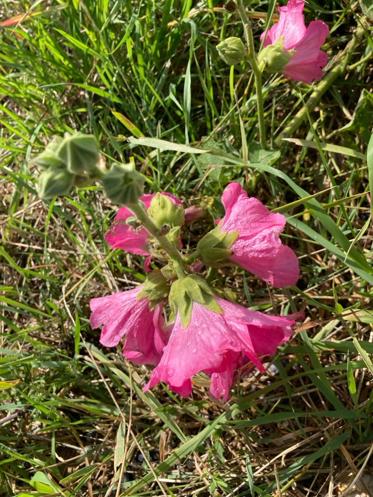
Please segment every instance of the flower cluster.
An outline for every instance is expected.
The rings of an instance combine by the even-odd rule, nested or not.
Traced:
[[[275,287],[294,285],[299,277],[299,263],[293,251],[281,241],[280,236],[286,221],[283,215],[270,212],[257,198],[249,198],[239,183],[230,183],[221,195],[226,215],[198,242],[192,263],[184,256],[184,273],[177,275],[172,269],[172,263],[149,272],[144,284],[130,290],[91,300],[91,324],[93,328],[102,327],[100,340],[103,346],[114,347],[123,341],[123,356],[134,363],[155,366],[145,389],[151,388],[161,382],[168,384],[173,391],[183,396],[191,395],[193,376],[202,372],[210,377],[210,391],[213,397],[224,400],[228,399],[237,370],[250,362],[260,370],[264,369],[261,357],[273,355],[279,346],[290,338],[295,324],[294,317],[273,316],[249,309],[220,297],[207,283],[201,275],[204,267],[220,267],[227,264],[240,266]],[[140,224],[131,206],[120,208],[105,239],[112,247],[148,257],[147,267],[150,271],[150,256],[161,261],[167,259],[156,239],[147,228]],[[156,195],[146,194],[139,197],[145,213],[158,227],[177,247],[181,247],[180,228],[188,219],[188,213],[200,213],[196,208],[184,210],[180,199],[164,192]],[[196,274],[197,267],[201,272]]]

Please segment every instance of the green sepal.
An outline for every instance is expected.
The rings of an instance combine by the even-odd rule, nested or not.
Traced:
[[[113,203],[121,205],[133,204],[137,203],[139,197],[143,194],[144,182],[144,177],[136,171],[133,164],[129,163],[130,164],[115,164],[105,175],[102,179],[104,189],[107,196]]]
[[[64,195],[69,194],[74,184],[75,177],[67,171],[64,166],[60,167],[56,167],[50,168],[42,172],[39,177],[38,184],[38,193],[40,198],[47,200],[52,198],[57,195]]]
[[[280,38],[276,43],[269,45],[261,50],[258,55],[258,63],[261,70],[270,73],[278,73],[282,72],[287,63],[288,63],[294,54],[294,50],[289,50],[289,51],[284,48],[283,42]]]
[[[167,298],[169,291],[169,286],[167,281],[161,272],[162,271],[153,271],[148,273],[144,283],[143,284],[143,289],[138,293],[137,298],[140,299],[146,298],[154,305]]]
[[[247,51],[245,46],[241,39],[237,37],[229,37],[218,44],[216,47],[219,55],[224,62],[229,65],[235,65],[243,61],[247,55]]]
[[[184,223],[184,209],[180,206],[175,204],[168,196],[157,193],[153,198],[149,207],[147,213],[150,217],[155,225],[160,229],[167,227],[173,227],[182,226]]]
[[[169,242],[170,242],[173,244],[179,244],[180,236],[180,234],[181,228],[178,226],[170,229],[166,235],[165,235]]]
[[[228,261],[231,254],[231,248],[233,244],[239,236],[239,232],[223,232],[219,226],[217,226],[203,237],[197,244],[197,249],[204,263],[210,266],[217,266]]]
[[[172,314],[175,316],[179,314],[183,327],[187,327],[190,321],[194,302],[196,302],[203,305],[213,312],[222,313],[222,310],[216,300],[214,292],[203,278],[195,275],[190,275],[177,280],[172,284],[169,296],[169,302]]]
[[[60,143],[56,152],[58,156],[66,165],[67,169],[70,173],[82,176],[94,176],[100,174],[98,166],[100,158],[99,148],[95,136],[81,133],[76,133],[74,134],[65,136]]]

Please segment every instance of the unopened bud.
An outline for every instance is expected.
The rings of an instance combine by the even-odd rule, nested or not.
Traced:
[[[214,267],[227,262],[231,254],[231,247],[238,236],[238,232],[225,232],[218,226],[202,237],[197,245],[197,249],[202,259],[205,264]]]
[[[205,210],[201,207],[194,205],[191,206],[185,209],[185,222],[187,223],[191,223],[199,219],[205,215]]]
[[[64,164],[61,158],[57,154],[57,150],[59,146],[62,141],[62,138],[56,137],[48,144],[43,152],[33,159],[32,158],[32,163],[33,163],[40,167],[44,169],[51,167],[60,167]]]
[[[111,169],[103,178],[102,181],[105,192],[108,198],[115,204],[124,205],[133,204],[137,202],[139,197],[143,194],[144,178],[141,174],[136,171],[133,164],[115,164]]]
[[[94,176],[99,173],[98,166],[100,158],[98,144],[94,136],[80,133],[74,133],[76,134],[66,136],[61,142],[57,150],[58,157],[66,164],[67,169],[70,173],[82,176]]]
[[[238,64],[244,60],[246,56],[247,52],[245,46],[240,38],[234,37],[230,37],[220,42],[216,47],[220,57],[226,64],[230,65],[234,65]]]
[[[184,211],[183,207],[175,204],[168,196],[157,193],[153,198],[147,212],[150,217],[156,226],[160,229],[167,227],[176,227],[184,225]]]
[[[38,183],[38,193],[40,197],[44,200],[50,199],[57,195],[64,195],[69,194],[73,186],[74,182],[74,175],[70,174],[64,167],[53,167],[55,168],[50,168],[42,172],[39,178]]]
[[[284,68],[294,54],[293,50],[288,51],[284,48],[283,44],[280,40],[274,44],[269,45],[261,50],[258,55],[258,63],[261,70],[271,73],[277,73],[282,72]]]

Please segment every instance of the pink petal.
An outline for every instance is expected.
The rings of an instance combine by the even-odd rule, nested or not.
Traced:
[[[147,244],[149,235],[146,229],[141,227],[136,229],[127,224],[124,224],[123,221],[114,221],[112,226],[105,236],[106,241],[113,249],[122,249],[130,253],[145,256],[149,255],[147,248]]]
[[[161,306],[157,305],[153,313],[148,307],[142,314],[140,319],[136,321],[135,326],[133,326],[130,333],[128,333],[127,338],[123,347],[123,355],[129,360],[136,364],[149,364],[154,365],[158,364],[162,354],[163,349],[166,344],[166,335],[162,328],[161,311]]]
[[[284,74],[289,78],[298,81],[302,81],[308,83],[322,78],[323,74],[322,68],[327,64],[328,58],[326,54],[320,50],[329,32],[328,26],[322,21],[311,22],[303,39],[295,48],[295,53],[284,69]]]
[[[239,238],[246,238],[251,239],[256,235],[266,232],[271,233],[280,233],[286,224],[286,219],[283,215],[275,213],[271,213],[259,200],[253,197],[249,198],[239,183],[231,183],[224,191],[222,197],[222,202],[226,209],[226,213],[223,219],[219,222],[219,226],[226,232],[239,231]]]
[[[226,354],[224,361],[223,371],[219,373],[215,372],[211,374],[210,393],[214,398],[223,400],[225,402],[229,401],[230,395],[230,390],[231,390],[235,374],[242,356],[239,353],[231,352]]]
[[[286,218],[280,214],[271,213],[257,198],[249,198],[240,185],[234,183],[229,185],[223,192],[222,201],[226,209],[226,213],[219,225],[224,232],[237,232],[238,236],[231,248],[230,260],[276,287],[288,286],[294,284],[299,277],[299,271],[298,262],[293,251],[283,246],[279,236],[286,222]]]
[[[267,32],[264,43],[264,47],[277,41],[281,38],[284,44],[284,48],[288,50],[291,49],[304,37],[306,30],[303,13],[304,7],[304,0],[289,0],[287,6],[280,7],[280,17],[279,22],[273,25]],[[265,33],[263,33],[261,38],[264,38]]]
[[[186,386],[192,377],[201,371],[218,369],[223,360],[224,350],[234,350],[237,345],[230,335],[223,318],[220,314],[214,313],[199,303],[194,303],[190,325],[186,329],[182,326],[179,315],[177,317],[170,338],[159,364],[154,370],[149,381],[149,389],[161,381],[169,384],[170,388],[175,391],[181,388],[186,390]],[[213,329],[210,325],[213,318],[214,324]]]
[[[153,387],[160,382],[166,382],[172,390],[182,395],[189,395],[192,390],[192,377],[199,372],[203,372],[211,376],[211,393],[216,397],[227,401],[235,372],[239,364],[247,358],[263,372],[264,368],[260,360],[259,355],[274,353],[277,347],[290,337],[294,323],[292,319],[266,315],[259,312],[249,310],[239,305],[217,298],[217,302],[223,310],[223,314],[211,311],[202,305],[194,302],[190,322],[185,329],[181,324],[179,316],[177,316],[169,341],[163,350],[163,354],[158,365],[153,371],[145,390]]]
[[[167,342],[169,333],[164,326],[161,306],[157,305],[153,311],[149,306],[149,302],[146,298],[138,299],[138,293],[142,290],[141,286],[132,290],[116,293],[108,296],[91,299],[90,304],[92,313],[90,320],[92,328],[103,326],[100,338],[100,343],[105,346],[111,347],[115,346],[125,337],[123,349],[123,355],[128,359],[137,364],[157,364],[161,357],[163,349]]]
[[[135,313],[141,315],[142,311],[148,306],[146,300],[138,300],[137,295],[140,289],[136,287],[135,289],[123,292],[118,292],[108,296],[91,299],[90,304],[91,313],[90,322],[92,328],[97,328],[104,324],[101,334],[100,341],[102,345],[110,347],[116,346],[128,330],[128,322],[134,309],[138,312]]]
[[[322,68],[327,64],[328,60],[327,56],[323,51],[319,51],[318,59],[314,62],[309,63],[305,63],[293,64],[290,67],[288,63],[284,69],[284,73],[286,77],[295,81],[301,81],[309,84],[313,82],[321,79],[324,75]]]

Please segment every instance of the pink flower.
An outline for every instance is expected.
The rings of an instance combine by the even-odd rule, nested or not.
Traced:
[[[195,374],[203,372],[211,376],[210,392],[213,396],[227,400],[229,396],[231,387],[236,369],[244,360],[250,360],[260,371],[264,369],[259,356],[274,354],[278,346],[285,342],[290,338],[295,321],[286,317],[270,316],[259,312],[249,310],[240,305],[229,302],[220,298],[215,299],[223,311],[220,313],[214,312],[201,304],[193,302],[191,317],[188,325],[184,328],[178,313],[168,343],[164,348],[162,357],[159,363],[153,371],[145,390],[150,389],[160,382],[166,382],[172,390],[183,396],[191,395],[192,389],[192,378]]]
[[[329,31],[328,27],[324,22],[319,20],[313,21],[306,27],[304,21],[304,0],[289,0],[286,6],[280,8],[280,17],[279,22],[275,24],[269,29],[267,33],[263,33],[261,37],[264,41],[264,47],[280,42],[290,58],[283,69],[285,76],[291,79],[308,83],[321,79],[323,75],[322,68],[326,65],[328,60],[327,55],[319,49],[324,43]]]
[[[230,248],[231,252],[230,260],[267,282],[276,287],[284,287],[295,284],[299,277],[299,264],[295,253],[288,247],[283,245],[279,236],[286,223],[286,219],[282,214],[272,213],[256,198],[249,198],[239,183],[230,183],[225,189],[222,196],[222,202],[225,208],[225,217],[219,221],[218,225],[224,233],[237,232],[238,236]]]
[[[97,328],[103,325],[99,342],[106,347],[114,347],[125,337],[123,356],[137,364],[157,364],[161,357],[163,349],[167,341],[167,335],[163,328],[162,315],[162,308],[160,304],[156,305],[153,311],[150,307],[148,299],[139,297],[142,287],[140,286],[128,291],[118,292],[104,297],[94,298],[90,301],[91,314],[90,321],[92,328]]]
[[[119,209],[112,226],[105,236],[107,243],[113,248],[118,249],[122,249],[130,253],[145,256],[150,255],[148,249],[149,233],[143,226],[137,226],[137,221],[134,215],[126,206]],[[143,194],[140,199],[148,209],[155,194]],[[175,205],[181,205],[182,203],[180,199],[167,192],[162,192],[162,194],[170,198]]]

